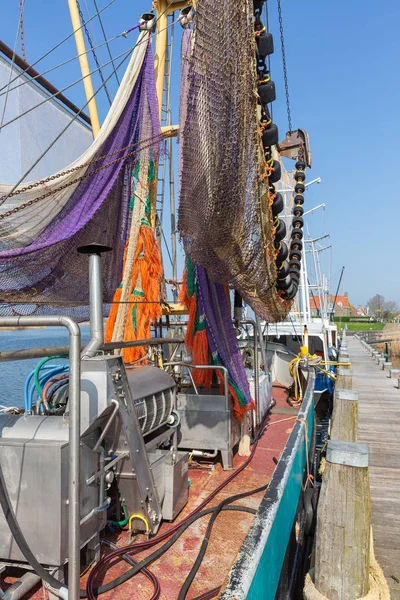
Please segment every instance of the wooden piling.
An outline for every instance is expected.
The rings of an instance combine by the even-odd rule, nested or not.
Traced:
[[[389,371],[389,377],[392,378],[396,378],[396,375],[398,378],[400,371],[400,369],[396,369],[390,368]]]
[[[368,468],[368,445],[339,441],[331,441],[328,445],[326,462],[317,515],[315,558],[315,587],[322,595],[330,600],[353,600],[364,597],[369,590],[370,537],[371,513]]]
[[[350,358],[348,353],[340,353],[338,359],[339,367],[345,369],[350,369]]]
[[[352,373],[351,369],[345,369],[342,367],[338,367],[337,372],[337,377],[336,386],[341,389],[352,389]]]
[[[340,440],[350,442],[357,442],[358,416],[358,391],[346,389],[341,389],[335,386],[334,397],[331,432],[331,440]]]

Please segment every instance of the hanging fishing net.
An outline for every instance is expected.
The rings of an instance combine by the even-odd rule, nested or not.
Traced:
[[[46,180],[20,185],[15,191],[11,185],[0,185],[0,314],[69,314],[79,320],[88,319],[88,258],[76,252],[79,246],[94,242],[111,246],[114,251],[103,255],[103,272],[104,302],[111,302],[115,291],[121,280],[125,247],[131,231],[132,211],[132,173],[143,152],[148,159],[155,161],[161,138],[158,116],[152,53],[148,33],[141,33],[139,39],[116,97],[99,135],[88,150],[76,161],[62,172]]]
[[[180,135],[181,153],[180,175],[181,183],[178,227],[188,256],[197,264],[202,265],[211,279],[234,287],[259,316],[270,322],[282,320],[288,311],[290,304],[282,300],[275,290],[276,276],[274,240],[274,230],[269,200],[267,171],[263,160],[258,125],[257,81],[255,63],[255,43],[251,0],[221,0],[217,7],[212,0],[197,0],[195,28],[192,41],[186,33],[182,54],[185,73],[182,79],[181,113],[184,117]]]

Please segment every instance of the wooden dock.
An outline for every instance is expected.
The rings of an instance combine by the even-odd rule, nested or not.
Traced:
[[[371,497],[372,503],[372,523],[373,527],[375,555],[384,572],[391,591],[391,599],[400,600],[400,391],[397,386],[397,378],[391,379],[387,371],[382,371],[356,338],[347,336],[348,350],[352,364],[353,388],[359,392],[359,408],[358,441],[369,444]]]

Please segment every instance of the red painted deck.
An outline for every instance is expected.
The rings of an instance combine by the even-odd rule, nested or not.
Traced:
[[[248,466],[213,499],[208,506],[214,506],[226,497],[259,487],[269,482],[275,468],[274,458],[279,459],[296,418],[296,410],[280,410],[288,408],[283,388],[274,387],[274,397],[277,403],[268,421],[268,426],[259,443],[253,458]],[[252,522],[255,516],[247,513],[226,511],[218,515],[203,562],[186,598],[192,599],[201,594],[224,583]],[[165,600],[176,600],[180,589],[198,554],[210,516],[206,516],[194,522],[169,550],[149,567],[159,580],[161,588],[160,599]],[[178,518],[179,521],[187,515],[227,478],[233,471],[223,472],[220,462],[216,462],[212,471],[203,469],[189,469],[190,484],[189,502]],[[121,586],[101,596],[103,600],[134,598],[138,600],[149,600],[152,596],[154,586],[140,574]],[[105,573],[97,584],[106,583],[126,571],[129,567],[124,561],[120,561]],[[121,547],[131,543],[128,531],[106,535],[109,539]],[[257,509],[264,493],[260,492],[256,495],[245,498],[235,503]],[[34,600],[44,599],[43,592],[40,587],[24,597]],[[1,582],[1,586],[4,591],[15,579],[5,577]],[[239,467],[247,459],[236,455],[234,459],[234,468]],[[159,534],[166,531],[173,525],[163,522]],[[141,558],[154,551],[154,547],[135,556]],[[82,578],[82,588],[85,588],[88,572]],[[138,536],[137,541],[143,541],[145,536]],[[109,553],[109,549],[105,547],[104,552]]]

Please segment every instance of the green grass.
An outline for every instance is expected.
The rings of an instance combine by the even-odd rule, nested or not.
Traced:
[[[339,331],[342,331],[345,326],[347,326],[347,330],[356,332],[361,331],[369,331],[371,330],[376,331],[380,331],[384,329],[386,323],[360,322],[352,322],[344,323],[336,322]]]

